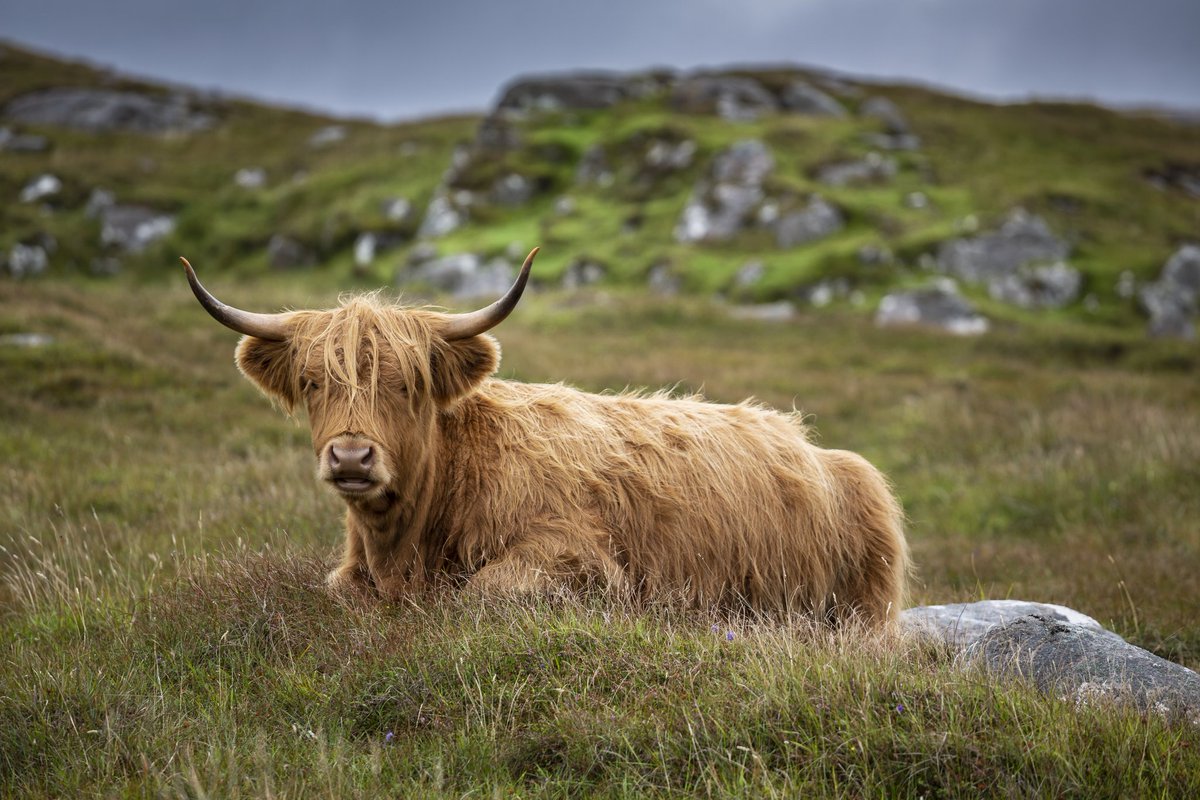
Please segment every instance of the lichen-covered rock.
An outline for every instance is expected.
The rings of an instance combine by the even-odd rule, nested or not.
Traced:
[[[777,101],[759,82],[751,78],[714,75],[696,75],[681,81],[672,88],[669,102],[675,110],[687,113],[708,114],[714,113],[725,119],[733,121],[752,121],[767,113],[776,111],[778,107]]]
[[[3,117],[31,125],[58,126],[91,132],[125,131],[145,134],[198,131],[211,127],[217,119],[211,113],[197,108],[191,98],[179,92],[164,95],[100,88],[59,87],[27,93],[12,100],[4,107]]]
[[[1016,273],[998,277],[989,286],[990,297],[1027,309],[1059,308],[1078,299],[1082,285],[1082,277],[1079,271],[1060,261],[1050,265],[1022,268]]]
[[[959,293],[953,280],[943,278],[929,286],[890,293],[881,300],[875,318],[876,325],[882,327],[905,325],[923,325],[938,328],[957,335],[977,335],[986,332],[989,326],[987,319],[976,312],[974,306]]]
[[[608,108],[643,91],[638,82],[623,74],[610,72],[579,72],[571,73],[520,77],[505,87],[497,104],[497,110],[526,112],[575,109],[580,110]]]
[[[1200,308],[1200,246],[1188,244],[1181,247],[1168,259],[1158,279],[1142,287],[1138,294],[1139,305],[1149,315],[1148,332],[1151,336],[1190,339],[1195,337],[1194,317]]]
[[[44,136],[18,133],[7,127],[0,127],[0,151],[16,153],[41,153],[49,149],[49,140]]]
[[[716,155],[707,176],[699,182],[683,212],[675,231],[677,242],[727,241],[740,233],[751,219],[764,198],[762,183],[773,168],[775,161],[770,151],[760,140],[742,140]]]
[[[780,248],[788,249],[825,238],[841,230],[845,223],[842,214],[836,207],[819,197],[814,197],[806,207],[782,214],[772,224],[777,244]]]
[[[515,270],[509,262],[501,258],[496,258],[486,261],[475,253],[460,253],[427,260],[404,271],[399,277],[399,283],[424,285],[439,291],[451,293],[455,298],[466,299],[502,295],[510,286],[515,276]]]
[[[42,245],[17,243],[11,249],[4,259],[2,265],[5,272],[16,278],[22,278],[38,275],[46,271],[49,263],[49,258],[46,250]]]
[[[1098,704],[1128,704],[1140,711],[1200,725],[1200,675],[1180,665],[1161,658],[1104,631],[1063,620],[1052,615],[1036,613],[1020,617],[989,631],[965,648],[961,657],[965,663],[977,664],[991,674],[1024,678],[1031,681],[1043,692],[1086,706]]]
[[[529,179],[518,173],[509,173],[496,180],[491,191],[491,199],[499,205],[512,206],[521,206],[530,200],[534,193],[534,186]]]
[[[346,126],[334,124],[321,127],[311,135],[308,141],[309,146],[315,148],[320,148],[329,146],[343,141],[346,137],[348,132]]]
[[[464,191],[450,192],[441,189],[431,200],[417,235],[422,238],[437,238],[445,235],[458,228],[469,220],[469,211],[473,198],[472,193]]]
[[[817,116],[826,116],[840,118],[847,116],[846,109],[833,97],[808,83],[802,80],[796,80],[787,86],[780,94],[780,104],[783,109],[793,113]]]
[[[144,251],[149,245],[173,232],[175,227],[175,220],[173,216],[144,206],[111,204],[103,207],[97,212],[101,220],[101,242],[106,246],[114,247],[125,252],[136,253]]]
[[[832,163],[819,167],[814,174],[817,180],[828,185],[839,187],[872,183],[886,183],[896,176],[898,168],[895,159],[872,152],[862,159]]]
[[[997,231],[969,238],[954,239],[942,245],[937,254],[937,266],[941,271],[971,283],[980,283],[1001,295],[1009,294],[1015,297],[1025,297],[1019,284],[1027,278],[1034,283],[1041,277],[1067,288],[1073,283],[1066,271],[1062,269],[1039,273],[1030,272],[1034,267],[1059,264],[1064,261],[1070,250],[1069,244],[1054,234],[1044,220],[1021,209],[1014,209]]]
[[[597,143],[584,152],[579,165],[576,171],[575,180],[577,184],[582,185],[596,184],[602,186],[610,185],[614,178],[604,147]]]
[[[248,167],[237,170],[234,176],[234,181],[236,185],[243,189],[254,190],[265,187],[267,177],[265,170],[259,167]]]
[[[37,202],[56,195],[62,190],[62,182],[58,177],[52,174],[47,173],[38,176],[24,186],[19,195],[20,202],[25,203]]]
[[[867,99],[859,106],[859,115],[865,118],[877,120],[882,123],[886,133],[893,135],[904,135],[911,134],[911,128],[906,117],[896,104],[887,98],[875,96]]]

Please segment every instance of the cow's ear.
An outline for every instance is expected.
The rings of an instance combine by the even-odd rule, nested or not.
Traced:
[[[500,362],[500,347],[494,338],[488,335],[479,335],[465,339],[449,342],[437,339],[431,358],[431,368],[432,394],[440,406],[448,405],[474,391],[482,381],[495,372]]]
[[[297,401],[297,390],[292,361],[290,342],[270,341],[251,336],[244,336],[236,348],[236,361],[240,371],[270,397],[279,402],[285,411],[291,413]]]

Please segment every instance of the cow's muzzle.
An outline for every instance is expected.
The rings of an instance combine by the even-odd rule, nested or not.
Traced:
[[[371,490],[378,481],[375,468],[376,464],[376,450],[371,444],[358,440],[336,440],[328,446],[325,453],[326,479],[340,491],[349,494],[358,494]]]

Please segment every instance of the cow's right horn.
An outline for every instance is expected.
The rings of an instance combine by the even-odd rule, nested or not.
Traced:
[[[234,331],[266,340],[283,341],[287,339],[287,328],[284,314],[265,314],[249,312],[227,305],[218,300],[201,285],[192,267],[186,258],[181,257],[189,283],[195,295],[201,304],[214,319]]]
[[[503,297],[485,308],[468,313],[451,315],[441,332],[442,337],[447,341],[460,340],[481,334],[496,326],[510,314],[520,299],[525,288],[533,261],[540,248],[535,247],[528,255],[516,280]]]

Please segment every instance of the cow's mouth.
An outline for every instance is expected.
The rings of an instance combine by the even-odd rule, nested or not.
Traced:
[[[365,478],[350,478],[334,478],[333,482],[340,491],[347,493],[358,493],[365,492],[373,486],[374,482]]]

